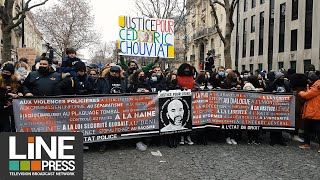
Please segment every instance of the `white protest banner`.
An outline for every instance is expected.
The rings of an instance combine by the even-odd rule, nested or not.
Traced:
[[[134,56],[153,57],[170,58],[174,58],[174,21],[170,19],[159,19],[153,18],[137,17],[119,16],[119,26],[120,28],[119,33],[118,48],[120,51],[119,55]]]

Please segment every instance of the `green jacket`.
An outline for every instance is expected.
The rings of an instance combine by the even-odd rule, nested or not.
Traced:
[[[143,72],[144,71],[145,73],[149,72],[158,61],[158,57],[154,62],[149,63],[148,65],[144,66],[141,68]],[[122,69],[126,71],[128,70],[128,66],[126,62],[125,61],[123,56],[120,56],[120,65]],[[138,64],[137,65],[138,67]]]

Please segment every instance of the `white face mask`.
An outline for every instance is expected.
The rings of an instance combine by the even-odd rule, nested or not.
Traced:
[[[157,77],[151,77],[151,80],[155,82],[157,81]]]

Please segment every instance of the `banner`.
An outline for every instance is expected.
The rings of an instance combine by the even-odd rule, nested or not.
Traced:
[[[171,91],[162,91],[158,93],[159,99],[159,106],[160,112],[159,114],[161,123],[160,124],[160,133],[163,134],[179,133],[184,132],[191,131],[192,129],[192,110],[191,106],[192,92],[190,91],[173,90]]]
[[[28,59],[28,63],[30,67],[34,65],[35,64],[35,60],[37,55],[36,49],[34,48],[17,48],[18,59],[21,60],[19,59],[24,58]]]
[[[118,48],[120,51],[119,55],[134,56],[153,57],[170,58],[174,58],[174,21],[170,19],[159,19],[142,17],[137,17],[119,16],[119,28],[120,26],[119,35]]]
[[[239,92],[217,91],[200,91],[198,92],[193,92],[193,125],[195,129],[207,127],[218,127],[224,129],[249,129],[256,130],[261,127],[264,129],[286,129],[286,127],[295,127],[295,96],[291,95],[267,94],[259,93]]]
[[[151,95],[127,96],[91,97],[55,98],[44,97],[44,98],[13,99],[14,115],[17,132],[82,132],[84,137],[84,142],[110,141],[117,139],[127,139],[131,137],[146,134],[150,134],[159,133],[159,123],[157,101],[157,94]]]
[[[283,95],[243,92],[219,91],[199,91],[195,92],[187,91],[174,90],[172,91],[164,91],[154,94],[117,95],[100,97],[82,97],[78,96],[72,97],[50,97],[14,99],[13,101],[14,115],[17,132],[82,132],[84,136],[84,142],[91,142],[108,141],[133,138],[163,134],[179,133],[208,127],[212,127],[224,129],[240,129],[247,130],[272,129],[294,129],[295,125],[295,96],[291,95]]]

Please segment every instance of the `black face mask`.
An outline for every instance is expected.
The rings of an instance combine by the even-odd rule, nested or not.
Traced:
[[[280,79],[279,78],[278,83],[284,83],[284,79]]]
[[[178,84],[178,80],[177,79],[173,79],[171,82],[172,85],[176,86]]]
[[[41,74],[47,74],[49,72],[49,68],[45,67],[39,67],[38,72]]]
[[[237,82],[237,77],[233,77],[232,80],[232,82]]]
[[[190,71],[184,71],[185,75],[189,75],[190,73]]]
[[[143,82],[141,83],[145,82],[145,77],[143,76],[141,78],[140,76],[138,80],[140,81],[138,82]]]
[[[2,77],[7,81],[9,81],[11,79],[11,75],[3,74],[2,73]]]
[[[109,78],[108,76],[109,80],[114,81],[118,79],[117,77],[110,75],[109,74]]]
[[[129,73],[132,74],[136,69],[137,71],[137,67],[131,67],[133,68],[129,68]]]

